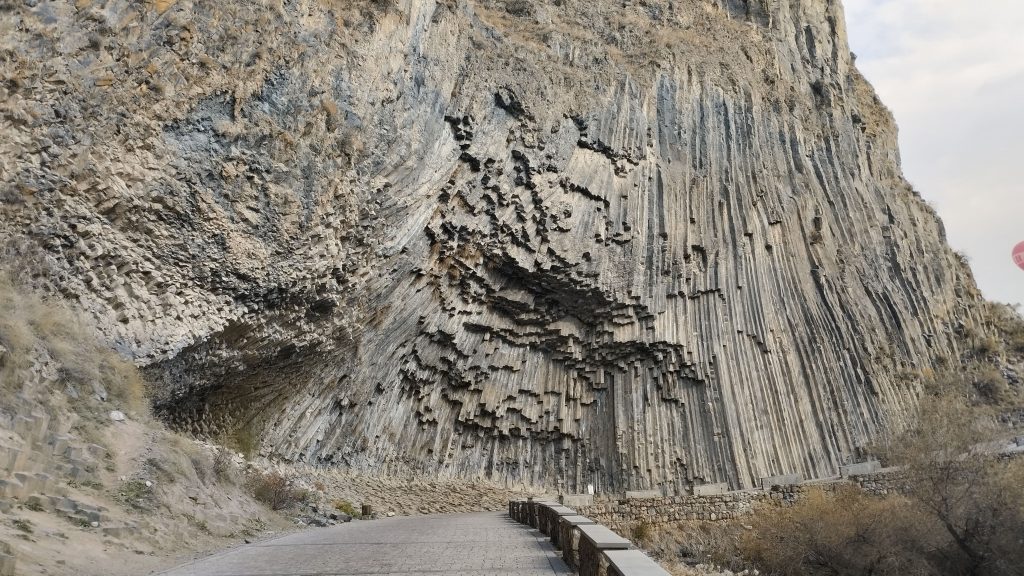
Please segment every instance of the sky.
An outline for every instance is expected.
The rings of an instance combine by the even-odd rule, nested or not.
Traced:
[[[904,174],[927,201],[933,204],[944,221],[951,246],[967,255],[981,290],[989,300],[1024,304],[1024,271],[1016,266],[1011,255],[1014,246],[1024,240],[1024,0],[844,0],[851,49],[857,56],[857,65],[898,120]]]

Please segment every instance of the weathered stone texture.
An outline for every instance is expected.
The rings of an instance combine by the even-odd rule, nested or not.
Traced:
[[[579,508],[579,512],[615,530],[626,533],[636,524],[641,523],[653,526],[671,525],[686,521],[721,521],[734,519],[750,514],[759,506],[790,506],[811,491],[821,490],[829,493],[855,486],[867,494],[881,496],[906,492],[908,481],[906,473],[895,468],[869,474],[850,477],[846,479],[805,484],[778,486],[768,490],[754,490],[736,491],[723,494],[668,497],[639,500],[613,500]]]
[[[830,476],[886,426],[899,426],[918,392],[896,374],[957,353],[954,333],[973,323],[974,282],[946,245],[940,221],[900,176],[894,122],[851,63],[840,4],[823,0],[613,3],[600,0],[507,4],[482,0],[331,3],[324,1],[175,2],[160,13],[147,3],[88,1],[20,4],[2,18],[3,74],[13,80],[0,87],[0,237],[27,240],[44,254],[53,285],[98,315],[112,344],[150,367],[162,417],[201,435],[257,437],[263,453],[291,460],[389,473],[491,478],[578,491],[682,490],[694,484],[725,482],[737,489],[774,475]]]

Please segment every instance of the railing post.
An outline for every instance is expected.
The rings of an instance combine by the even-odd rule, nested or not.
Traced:
[[[575,569],[579,567],[579,544],[580,534],[577,527],[584,525],[593,525],[597,523],[584,516],[577,515],[575,516],[563,516],[559,518],[559,543],[562,553],[562,558],[570,568]]]
[[[671,576],[662,568],[644,553],[638,550],[608,550],[603,552],[605,558],[608,564],[607,571],[607,576]]]
[[[550,537],[553,544],[557,547],[559,539],[559,518],[566,516],[572,516],[577,515],[576,511],[570,508],[560,505],[544,506],[544,512],[542,532]]]
[[[564,562],[580,576],[670,576],[663,569],[641,551],[633,549],[630,542],[588,518],[577,514],[571,509],[554,502],[544,501],[535,501],[531,498],[526,501],[509,501],[509,515],[518,522],[530,525],[548,535],[556,546],[561,547]]]
[[[601,562],[604,551],[615,550],[628,550],[631,546],[630,542],[603,526],[596,525],[582,525],[577,528],[581,534],[579,542],[579,565],[578,572],[579,576],[598,576],[601,568]]]

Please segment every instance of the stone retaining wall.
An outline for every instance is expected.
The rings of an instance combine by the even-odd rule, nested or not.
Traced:
[[[775,486],[768,490],[735,491],[721,494],[637,499],[625,499],[601,502],[588,506],[577,507],[578,512],[613,529],[626,529],[637,523],[644,523],[654,526],[694,520],[714,521],[732,519],[749,514],[757,505],[770,505],[785,506],[790,505],[812,489],[820,489],[830,492],[854,484],[870,494],[883,495],[905,491],[906,477],[902,471],[890,470],[873,474],[833,480],[784,486]]]

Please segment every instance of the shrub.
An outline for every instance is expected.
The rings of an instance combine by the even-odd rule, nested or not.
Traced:
[[[12,521],[12,525],[18,530],[22,532],[27,534],[31,534],[34,532],[32,522],[28,520],[24,519],[16,519]]]
[[[214,474],[218,481],[234,484],[236,482],[235,469],[232,453],[225,449],[218,449],[213,459],[212,469]]]
[[[651,539],[652,533],[652,527],[647,521],[642,521],[633,524],[631,527],[631,539],[638,545],[642,545],[646,543]]]
[[[513,16],[520,17],[528,17],[533,15],[534,9],[532,3],[528,0],[506,0],[504,6],[507,13]]]
[[[1024,533],[1024,461],[1003,459],[984,451],[984,442],[999,437],[1000,430],[988,411],[968,406],[962,398],[947,396],[923,397],[916,424],[887,444],[883,457],[889,462],[904,467],[908,478],[905,495],[919,513],[928,536],[928,541],[918,540],[919,547],[932,546],[926,556],[936,574],[1002,575],[1019,573],[1018,568],[1024,566],[1024,550],[1020,535]]]
[[[294,487],[289,479],[278,473],[273,472],[269,473],[255,473],[251,480],[251,490],[254,497],[276,511],[290,508],[306,500],[308,495],[305,490]]]
[[[819,575],[849,576],[872,574],[879,576],[929,574],[929,564],[917,549],[921,523],[919,515],[905,499],[895,497],[883,499],[865,495],[858,488],[850,486],[830,496],[819,490],[811,492],[789,508],[762,510],[752,519],[752,528],[740,540],[740,553],[764,572],[781,576],[804,576]]]
[[[741,532],[746,529],[739,522],[731,521],[686,521],[668,525],[652,526],[649,534],[642,547],[663,565],[677,568],[686,574],[691,573],[682,566],[700,563],[710,564],[738,572],[748,567],[740,556],[737,543]],[[672,574],[678,573],[673,569]]]
[[[978,393],[988,402],[994,404],[1000,404],[1009,398],[1010,394],[1010,390],[1008,382],[998,369],[994,367],[987,367],[979,370],[973,377],[975,387]]]
[[[267,528],[267,523],[260,518],[254,517],[246,520],[243,524],[242,528],[239,533],[242,537],[250,538],[255,536]]]
[[[139,510],[146,510],[151,508],[154,500],[154,494],[150,486],[147,486],[145,481],[138,479],[130,479],[123,482],[115,496],[115,500],[124,505]]]
[[[349,516],[354,517],[359,516],[353,504],[346,500],[341,499],[337,499],[332,502],[335,509]]]
[[[984,336],[977,339],[974,344],[974,351],[975,355],[981,358],[987,358],[997,353],[1000,348],[1000,344],[998,340],[991,336]]]
[[[924,574],[956,576],[1007,576],[1024,574],[1024,459],[1005,459],[985,451],[985,441],[999,436],[988,409],[968,406],[963,392],[964,376],[950,382],[961,395],[925,395],[914,424],[906,431],[883,443],[880,456],[889,463],[903,466],[902,494],[883,497],[867,495],[854,486],[839,489],[833,494],[813,490],[789,508],[762,508],[750,519],[751,529],[740,538],[740,554],[764,573],[782,576]]]

